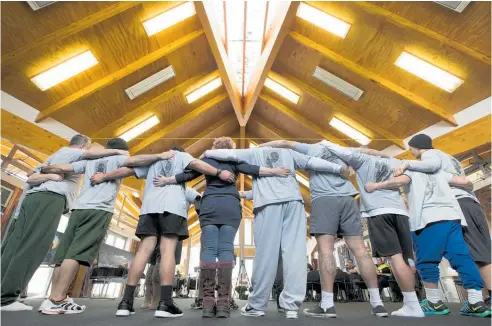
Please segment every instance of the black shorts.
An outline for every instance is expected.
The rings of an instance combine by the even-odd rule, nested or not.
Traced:
[[[408,264],[408,259],[414,260],[411,236],[409,224],[409,218],[406,216],[394,214],[383,214],[367,218],[369,235],[372,247],[373,257],[389,257],[398,254],[402,254],[406,263]]]
[[[468,226],[463,228],[463,235],[470,251],[471,256],[476,263],[486,265],[491,264],[491,240],[488,226],[484,212],[480,204],[470,198],[459,198],[458,201]]]
[[[187,239],[189,237],[188,230],[187,219],[181,216],[167,212],[160,214],[158,213],[141,215],[136,230],[135,235],[141,239],[146,236],[158,236],[173,235],[177,236],[180,241]]]

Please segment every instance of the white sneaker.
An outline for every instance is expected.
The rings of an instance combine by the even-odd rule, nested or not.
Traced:
[[[7,311],[29,311],[33,309],[33,307],[19,302],[17,301],[16,301],[11,304],[3,306],[0,307],[0,311],[4,312]]]
[[[53,304],[47,297],[41,304],[38,309],[38,312],[40,312],[44,309],[43,308],[49,309]],[[68,296],[67,296],[65,300],[70,303],[74,303],[74,300]]]
[[[298,316],[298,311],[296,310],[285,310],[285,313],[286,319],[298,319],[299,315]]]
[[[404,303],[403,307],[398,310],[391,313],[392,316],[405,317],[409,317],[420,318],[425,317],[425,315],[421,308],[419,303],[414,304]]]
[[[241,309],[241,315],[246,316],[258,317],[263,316],[265,315],[264,311],[257,310],[249,306],[249,304],[248,304],[242,308]]]
[[[72,301],[66,300],[58,304],[47,299],[48,302],[43,302],[43,306],[41,312],[43,314],[48,315],[71,314],[79,314],[85,311],[86,307],[85,305],[81,306]]]

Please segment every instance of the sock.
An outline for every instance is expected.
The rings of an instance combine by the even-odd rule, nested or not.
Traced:
[[[370,302],[373,308],[377,307],[378,306],[383,306],[383,305],[378,288],[368,288],[368,290],[370,297]]]
[[[468,302],[471,304],[475,304],[478,302],[482,302],[483,300],[482,290],[469,289],[467,289],[468,297]]]
[[[438,289],[426,288],[425,289],[426,297],[428,301],[435,304],[436,303],[440,300],[439,295],[439,291]]]
[[[125,288],[124,294],[123,296],[123,300],[127,300],[128,301],[133,302],[134,294],[136,287],[136,285],[129,285],[127,284]]]
[[[334,306],[333,300],[333,296],[334,294],[329,292],[323,291],[322,292],[322,298],[320,306],[324,309],[328,309]]]
[[[172,289],[172,285],[161,285],[161,301],[165,301],[163,302],[167,305],[169,305],[173,303],[172,294],[173,293]]]
[[[404,297],[404,303],[403,307],[398,310],[391,313],[392,316],[409,317],[420,317],[420,318],[425,316],[419,304],[417,296],[415,292],[402,292],[402,293]]]
[[[402,292],[402,293],[404,297],[404,303],[419,303],[418,300],[417,296],[415,291],[413,292]]]

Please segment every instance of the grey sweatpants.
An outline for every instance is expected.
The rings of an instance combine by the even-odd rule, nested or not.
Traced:
[[[307,261],[306,254],[307,250],[306,243],[306,215],[301,201],[293,201],[283,203],[267,205],[259,209],[255,216],[254,227],[254,234],[256,253],[253,264],[252,283],[253,291],[249,297],[249,304],[253,309],[265,311],[276,275],[280,247],[283,261],[283,271],[284,287],[280,297],[280,306],[288,310],[298,310],[305,297],[307,277],[306,268]]]

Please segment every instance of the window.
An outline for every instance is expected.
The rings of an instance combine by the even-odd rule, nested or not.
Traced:
[[[11,196],[13,192],[11,189],[1,186],[1,212],[3,213],[10,200]]]
[[[108,231],[105,243],[108,245],[124,250],[126,245],[127,239],[127,238],[110,231]]]

